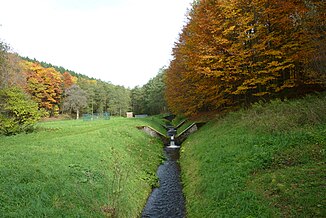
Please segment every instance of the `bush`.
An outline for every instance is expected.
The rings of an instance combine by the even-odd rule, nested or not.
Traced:
[[[41,118],[44,113],[38,110],[38,105],[30,99],[28,95],[27,95],[20,89],[16,87],[12,87],[14,88],[9,88],[0,90],[0,134],[9,135],[18,134],[16,133],[32,131],[36,122]]]

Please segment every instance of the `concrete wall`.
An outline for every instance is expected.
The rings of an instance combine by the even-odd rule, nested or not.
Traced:
[[[169,144],[169,138],[167,138],[167,137],[156,130],[150,127],[146,126],[142,126],[137,128],[145,132],[151,136],[154,137],[159,138],[165,145]]]
[[[196,124],[197,123],[194,123],[191,125],[181,133],[178,135],[177,136],[175,142],[176,140],[176,144],[180,145],[186,140],[189,135],[198,130],[198,128]]]

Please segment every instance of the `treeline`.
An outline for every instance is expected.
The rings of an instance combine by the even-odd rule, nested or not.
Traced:
[[[5,53],[6,59],[3,65],[5,65],[4,69],[1,73],[2,80],[1,89],[13,86],[17,86],[21,88],[30,95],[33,100],[38,103],[39,108],[43,109],[50,117],[65,113],[74,114],[78,111],[81,113],[99,113],[108,112],[114,115],[122,115],[129,111],[131,102],[130,95],[130,90],[122,86],[113,85],[113,84],[79,74],[75,73],[70,73],[61,67],[55,67],[50,64],[45,64],[45,62],[32,61],[21,58],[15,54]],[[84,99],[77,95],[71,96],[74,92],[69,89],[77,89],[82,89]],[[67,105],[66,99],[70,99],[67,97],[73,97],[74,101]]]
[[[44,69],[52,68],[59,72],[63,75],[63,84],[65,88],[68,79],[70,81],[70,77],[75,80],[77,85],[81,87],[86,93],[88,101],[83,111],[89,113],[98,113],[109,112],[113,115],[123,116],[127,111],[131,111],[135,114],[144,114],[153,115],[167,112],[166,102],[164,98],[165,90],[164,75],[166,70],[164,67],[160,69],[157,75],[142,86],[137,86],[131,90],[127,89],[122,86],[119,86],[89,77],[64,68],[60,66],[56,66],[46,62],[42,62],[26,57],[21,58],[31,63],[41,65]],[[63,110],[65,105],[64,103],[63,103]]]
[[[71,112],[77,112],[78,108],[84,113],[92,114],[97,113],[103,113],[107,112],[113,115],[123,116],[130,108],[130,90],[122,86],[119,86],[83,75],[67,69],[44,62],[40,62],[34,59],[24,58],[25,59],[24,63],[34,66],[40,67],[43,69],[55,71],[60,74],[58,78],[63,80],[58,82],[60,83],[63,89],[60,91],[62,98],[60,99],[64,102],[57,101],[55,108],[60,108],[63,114],[67,108]],[[84,105],[80,108],[73,105],[83,98],[81,96],[87,97],[85,103],[80,101],[79,104]],[[80,96],[71,96],[81,91],[76,91],[76,85],[80,88],[84,94],[80,93]],[[32,75],[36,75],[41,70],[34,69],[33,71],[32,67],[28,67],[32,70]],[[54,114],[50,108],[51,114],[49,115],[57,115],[58,109],[56,109]],[[66,90],[73,86],[74,91],[68,90]],[[52,78],[48,74],[45,78]],[[53,86],[55,81],[52,75]],[[76,100],[74,102],[69,103],[71,100]],[[67,91],[71,95],[66,95]],[[27,68],[25,72],[29,72]],[[65,102],[69,98],[69,102]]]
[[[159,71],[156,77],[149,80],[144,86],[140,87],[138,86],[131,90],[132,107],[132,111],[136,114],[147,114],[152,115],[169,112],[168,111],[166,102],[164,98],[166,87],[164,80],[166,70],[163,66]]]
[[[62,115],[77,119],[83,114],[97,114],[109,113],[114,116],[125,116],[127,111],[132,111],[136,114],[147,114],[152,115],[167,111],[164,99],[165,84],[163,80],[165,69],[161,69],[158,75],[143,86],[130,89],[86,76],[45,62],[40,62],[34,59],[27,58],[23,58],[18,55],[9,52],[9,47],[0,41],[0,132],[4,133],[8,135],[27,130],[38,120],[42,117],[58,117]]]
[[[39,61],[34,58],[35,59],[32,59],[28,57],[21,57],[20,55],[20,58],[29,62],[37,63],[41,65],[42,67],[47,68],[54,68],[54,69],[62,74],[66,72],[70,73],[69,74],[78,78],[82,78],[91,80],[95,80],[95,78],[91,78],[87,76],[65,68],[61,66],[57,66],[50,63],[45,62],[43,61]]]
[[[131,109],[131,105],[130,90],[122,86],[118,86],[69,71],[67,71],[62,67],[55,67],[44,62],[32,61],[27,58],[23,59],[17,55],[9,52],[9,47],[4,43],[0,41],[0,134],[12,135],[19,132],[32,130],[35,123],[42,117],[57,117],[61,115],[68,116],[79,119],[80,114],[85,113],[91,114],[108,112],[112,115],[116,115],[121,116]]]
[[[296,97],[309,92],[325,90],[326,48],[326,3],[322,0],[291,0],[287,1],[279,0],[227,0],[223,1],[213,0],[194,1],[193,8],[189,11],[187,24],[185,25],[173,50],[173,59],[166,73],[166,99],[169,107],[173,113],[191,115],[208,111],[223,110],[231,108],[249,105],[253,102],[261,100],[267,101],[273,98],[285,98]]]

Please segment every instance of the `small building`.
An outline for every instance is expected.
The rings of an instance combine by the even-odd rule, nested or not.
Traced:
[[[133,118],[133,112],[128,112],[126,113],[127,117],[128,118]]]

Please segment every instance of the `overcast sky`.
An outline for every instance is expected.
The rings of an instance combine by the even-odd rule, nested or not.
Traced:
[[[185,15],[193,0],[0,0],[0,39],[10,45],[13,51],[25,56],[56,65],[96,78],[118,85],[122,85],[132,88],[137,85],[143,85],[156,75],[159,69],[165,65],[168,66],[171,59],[171,53],[173,45],[177,40],[186,19]]]

